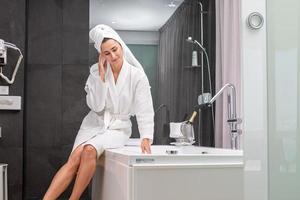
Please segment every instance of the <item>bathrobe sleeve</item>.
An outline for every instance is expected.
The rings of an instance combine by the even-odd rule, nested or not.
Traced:
[[[86,96],[86,101],[88,106],[92,111],[96,112],[100,112],[104,109],[105,105],[105,101],[108,91],[108,87],[107,82],[103,82],[100,78],[99,75],[91,74],[90,74],[87,81],[85,86]]]
[[[138,82],[136,86],[135,98],[134,103],[134,108],[140,134],[140,138],[142,139],[147,138],[153,141],[154,127],[154,113],[152,99],[150,88],[150,86],[147,78],[145,74]]]

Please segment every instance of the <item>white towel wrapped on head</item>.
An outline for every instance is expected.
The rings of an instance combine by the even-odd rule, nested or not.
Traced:
[[[142,65],[139,62],[135,57],[127,46],[124,42],[120,37],[117,32],[110,27],[101,23],[90,30],[89,35],[92,41],[95,43],[94,46],[101,55],[101,45],[104,38],[110,38],[116,40],[120,44],[123,49],[124,57],[128,63],[138,68],[142,71],[144,72]]]

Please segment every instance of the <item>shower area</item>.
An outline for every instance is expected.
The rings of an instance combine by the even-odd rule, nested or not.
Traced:
[[[158,105],[166,105],[169,112],[167,117],[163,109],[156,113],[156,132],[160,137],[154,140],[155,144],[170,144],[169,131],[166,125],[169,122],[180,122],[188,119],[195,108],[199,101],[199,96],[209,94],[213,96],[215,92],[215,34],[216,28],[215,5],[215,1],[199,0],[189,1],[185,0],[174,13],[159,30],[159,52],[157,76],[158,91],[157,98]],[[194,124],[196,144],[204,146],[215,146],[214,127],[214,114],[213,109],[209,108],[201,111],[201,116],[197,116]],[[196,62],[193,57],[197,56]]]

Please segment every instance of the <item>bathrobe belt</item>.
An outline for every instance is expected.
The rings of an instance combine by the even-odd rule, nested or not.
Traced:
[[[130,115],[128,114],[115,114],[108,111],[105,111],[104,114],[104,121],[105,129],[117,129],[130,128],[131,126]]]

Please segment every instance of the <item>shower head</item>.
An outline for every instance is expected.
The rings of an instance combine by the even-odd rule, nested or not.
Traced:
[[[196,42],[191,39],[193,38],[189,36],[186,40],[186,41],[190,43],[194,43]]]
[[[186,42],[192,43],[193,44],[197,44],[204,52],[205,50],[205,49],[197,40],[193,40],[191,36],[189,36],[186,40]]]

